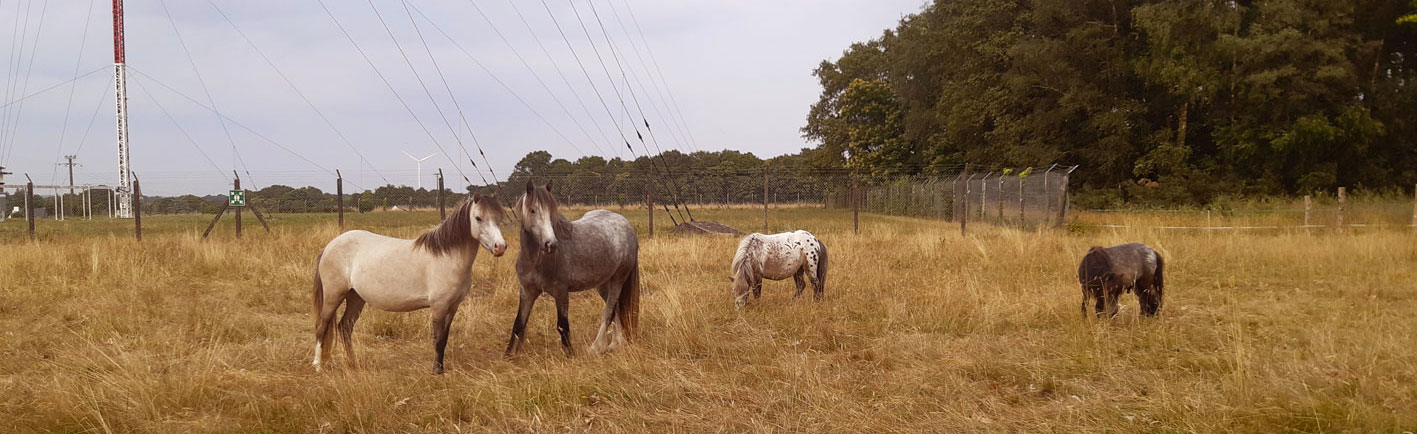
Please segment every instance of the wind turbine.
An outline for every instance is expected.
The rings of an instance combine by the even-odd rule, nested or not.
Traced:
[[[431,154],[427,156],[420,159],[406,152],[402,152],[407,156],[415,161],[417,166],[418,186],[419,189],[422,189],[421,163],[432,157],[437,154]]]

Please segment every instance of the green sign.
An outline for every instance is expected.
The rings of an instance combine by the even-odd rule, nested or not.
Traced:
[[[240,190],[229,190],[229,206],[242,207],[246,206],[246,201],[244,191]]]

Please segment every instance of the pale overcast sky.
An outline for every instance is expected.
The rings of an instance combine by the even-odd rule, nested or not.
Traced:
[[[333,169],[342,170],[349,190],[386,184],[417,185],[415,163],[403,154],[435,155],[424,163],[423,185],[433,185],[433,171],[441,167],[454,190],[463,184],[460,172],[480,184],[462,149],[482,161],[466,130],[469,125],[496,174],[504,179],[519,157],[538,148],[570,160],[585,155],[630,156],[619,139],[618,124],[642,154],[615,93],[619,92],[637,124],[640,116],[630,92],[638,99],[662,149],[703,150],[734,149],[771,157],[807,147],[798,130],[819,90],[811,71],[824,59],[835,59],[852,42],[874,38],[923,5],[923,0],[545,0],[372,0],[236,1],[232,0],[130,0],[125,6],[132,163],[147,195],[214,194],[229,188],[231,169],[241,170],[246,187],[284,184],[333,190]],[[112,85],[111,0],[10,0],[0,6],[0,74],[0,105],[0,163],[16,174],[6,180],[20,184],[26,171],[38,183],[67,183],[61,155],[77,154],[76,183],[113,183],[117,178]],[[586,37],[587,30],[613,80],[612,84]],[[597,13],[614,43],[612,53],[596,20]],[[204,106],[214,106],[227,118],[225,126]],[[632,87],[625,90],[617,56]],[[91,71],[76,81],[35,93]],[[330,15],[347,29],[356,49]],[[598,89],[614,118],[594,95]]]

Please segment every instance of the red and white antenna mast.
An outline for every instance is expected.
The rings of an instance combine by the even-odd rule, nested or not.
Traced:
[[[126,88],[126,68],[125,57],[123,0],[113,0],[114,80],[116,87],[115,93],[119,176],[115,194],[118,205],[117,214],[118,218],[133,218],[132,197],[132,191],[128,126]]]

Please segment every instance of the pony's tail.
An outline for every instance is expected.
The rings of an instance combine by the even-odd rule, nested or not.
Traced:
[[[817,276],[817,281],[820,286],[819,292],[824,293],[826,288],[826,279],[828,264],[828,252],[826,244],[819,239],[817,241],[819,258],[816,271]]]
[[[313,282],[313,317],[318,325],[321,318],[321,314],[324,300],[322,279],[320,273],[320,265],[324,250],[322,249],[315,262],[315,269]]]
[[[630,273],[621,291],[616,309],[617,319],[627,337],[633,339],[637,330],[640,305],[640,295],[641,289],[638,264],[637,263]]]

